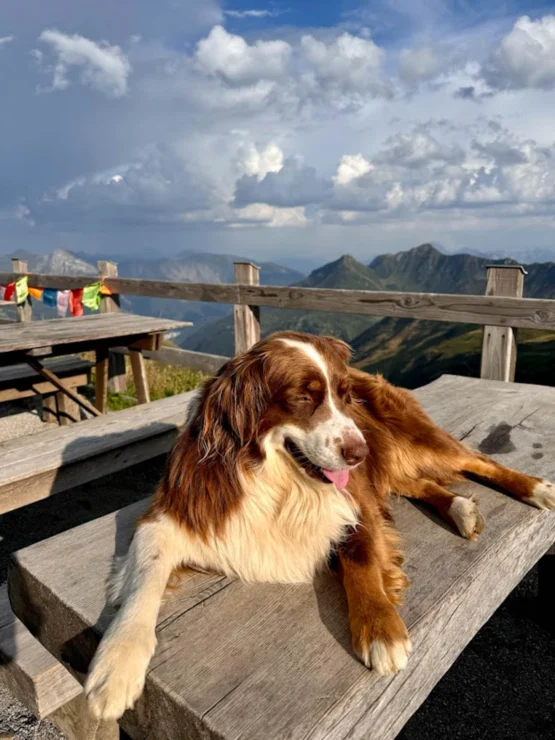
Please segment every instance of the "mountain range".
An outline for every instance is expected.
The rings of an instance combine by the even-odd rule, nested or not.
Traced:
[[[425,384],[447,372],[465,375],[479,375],[482,329],[474,325],[392,318],[377,319],[358,315],[276,309],[261,309],[261,328],[263,336],[278,329],[294,329],[317,333],[327,333],[347,340],[354,349],[353,364],[369,372],[381,372],[397,384],[412,388]],[[306,287],[433,292],[482,295],[486,292],[487,264],[517,264],[508,258],[494,260],[469,254],[445,254],[430,244],[424,244],[408,251],[378,256],[368,266],[347,255],[314,271],[296,285]],[[553,385],[552,366],[555,348],[555,335],[549,332],[521,329],[517,335],[519,345],[516,380]],[[187,338],[183,346],[199,351],[228,355],[233,353],[233,323],[231,317],[225,317]],[[524,297],[555,298],[555,262],[526,264]]]
[[[353,348],[355,365],[369,372],[382,372],[395,383],[411,388],[417,387],[447,372],[468,375],[479,375],[482,328],[472,325],[390,318],[379,319],[364,315],[285,309],[261,309],[261,327],[263,336],[280,329],[289,329],[337,336],[349,342]],[[428,243],[406,251],[381,255],[364,265],[349,254],[319,267],[306,276],[299,272],[272,262],[261,263],[261,283],[268,285],[292,285],[301,287],[453,293],[484,295],[488,263],[515,264],[512,259],[487,257],[469,253],[449,254]],[[230,306],[225,305],[148,298],[137,296],[121,296],[124,309],[144,315],[157,315],[194,322],[194,327],[182,331],[175,340],[184,348],[224,355],[233,355],[233,320]],[[117,258],[119,276],[191,282],[233,282],[233,262],[242,259],[238,256],[184,252],[174,257],[154,259]],[[553,385],[552,360],[555,349],[554,333],[537,330],[519,330],[517,337],[518,345],[517,380]],[[97,271],[94,262],[102,257],[57,250],[48,255],[21,253],[14,255],[27,260],[31,271],[55,274],[96,275]],[[524,296],[529,297],[555,298],[555,262],[525,264]],[[10,270],[9,260],[0,255],[0,271]]]

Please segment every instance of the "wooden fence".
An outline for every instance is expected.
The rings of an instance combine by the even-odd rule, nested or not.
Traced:
[[[521,266],[492,265],[488,267],[486,295],[482,296],[386,291],[343,290],[259,285],[259,269],[251,263],[235,263],[235,284],[190,283],[117,277],[117,264],[103,261],[98,263],[99,273],[115,295],[102,298],[101,311],[119,310],[119,294],[233,304],[234,310],[235,348],[237,352],[247,349],[260,338],[260,324],[259,307],[290,308],[451,322],[484,325],[481,371],[481,378],[514,381],[516,357],[515,329],[520,328],[537,328],[555,331],[555,300],[522,298],[525,272]],[[183,365],[208,372],[215,372],[227,358],[220,356],[175,349],[165,349],[150,356],[168,364]],[[91,277],[35,274],[29,274],[29,286],[64,290],[83,287],[91,283]],[[27,266],[21,260],[15,260],[13,273],[0,273],[0,283],[5,285],[27,271]],[[112,382],[117,384],[122,372],[122,358],[115,356],[111,372]],[[20,320],[30,320],[30,305],[17,308]]]

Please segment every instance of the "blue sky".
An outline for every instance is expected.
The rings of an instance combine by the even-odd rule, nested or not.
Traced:
[[[193,249],[242,253],[261,259],[300,255],[324,261],[347,251],[363,259],[430,240],[449,248],[515,253],[523,247],[552,248],[555,219],[555,8],[530,2],[457,0],[384,0],[373,2],[220,2],[216,0],[126,0],[77,3],[73,0],[19,0],[0,4],[0,93],[3,103],[0,118],[0,251],[47,251],[59,246],[78,251],[153,254]]]

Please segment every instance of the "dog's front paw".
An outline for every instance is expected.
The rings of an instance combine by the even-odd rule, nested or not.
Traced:
[[[139,630],[131,637],[119,637],[115,634],[107,638],[106,642],[101,644],[92,664],[85,685],[85,692],[92,715],[100,720],[118,720],[126,710],[133,707],[143,690],[147,669],[156,646],[155,635],[144,634]]]
[[[380,675],[385,676],[399,672],[405,668],[412,648],[410,639],[405,625],[393,607],[389,609],[383,609],[381,614],[369,614],[367,618],[355,618],[351,620],[351,626],[353,649],[365,666],[374,670]]]
[[[466,538],[474,541],[483,530],[485,525],[484,519],[474,499],[456,495],[453,500],[449,509],[449,516],[461,535]]]
[[[540,509],[549,510],[555,509],[555,484],[552,483],[546,480],[542,480],[537,483],[534,488],[532,494],[529,498],[523,499],[528,503]]]

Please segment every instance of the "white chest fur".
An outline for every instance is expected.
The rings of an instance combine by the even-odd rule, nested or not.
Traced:
[[[317,570],[325,564],[333,544],[341,541],[349,527],[356,526],[358,519],[358,508],[349,495],[339,491],[332,485],[314,480],[299,471],[283,452],[270,450],[263,465],[242,480],[245,495],[241,506],[230,518],[222,535],[210,538],[209,544],[194,542],[192,560],[200,567],[218,570],[230,575],[235,575],[248,582],[280,582],[289,583],[310,582]]]

